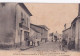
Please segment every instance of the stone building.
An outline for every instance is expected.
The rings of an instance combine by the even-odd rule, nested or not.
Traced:
[[[48,38],[48,28],[46,28],[40,25],[37,25],[31,24],[31,28],[30,37],[32,38],[29,38],[33,40],[31,41],[35,41],[35,39],[39,39],[37,40],[41,42],[39,43],[43,42],[46,42]]]
[[[31,42],[33,43],[29,45],[36,46],[36,44],[38,41],[40,45],[41,40],[41,36],[42,32],[41,34],[41,28],[36,25],[32,24],[31,23],[30,34],[30,42]]]
[[[14,47],[18,47],[23,46],[27,46],[27,42],[29,37],[30,29],[30,16],[32,16],[32,15],[25,5],[22,3],[0,3],[0,47],[3,46],[7,45],[5,46],[8,47],[6,46],[11,47],[9,46]]]
[[[78,16],[72,21],[71,25],[72,33],[72,40],[75,41],[75,48],[76,50],[80,50],[80,5],[79,3],[79,7]]]
[[[42,36],[41,41],[43,42],[47,42],[48,40],[48,34],[49,36],[48,32],[49,28],[44,25],[40,25],[40,26],[42,30]]]
[[[64,29],[63,33],[63,37],[67,37],[69,35],[71,39],[71,41],[73,41],[75,45],[75,50],[80,50],[80,5],[79,3],[79,7],[78,16],[71,22],[71,26],[66,32]],[[68,34],[65,34],[66,33]]]
[[[72,38],[74,42],[75,40],[75,49],[78,50],[79,48],[79,35],[80,37],[79,30],[80,32],[79,25],[80,24],[79,20],[80,22],[79,17],[77,17],[72,21],[71,25],[72,31]]]
[[[67,41],[68,44],[69,42],[69,38],[72,38],[71,33],[71,27],[68,28],[64,30],[63,31],[63,39],[64,37]]]

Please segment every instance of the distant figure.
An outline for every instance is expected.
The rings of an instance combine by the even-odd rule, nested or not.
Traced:
[[[39,45],[37,43],[37,37],[35,40],[35,46]]]
[[[69,38],[68,49],[71,50],[72,48],[72,43],[71,38]]]
[[[52,41],[53,43],[53,38]]]
[[[65,51],[66,51],[67,46],[67,42],[65,38],[63,38],[62,41],[62,50]]]
[[[62,49],[62,39],[60,37],[59,42],[59,47],[61,51]]]
[[[30,41],[28,39],[28,47],[30,45]]]
[[[54,36],[54,39],[56,43],[57,41],[57,36]]]
[[[38,47],[40,45],[39,41],[37,41]]]

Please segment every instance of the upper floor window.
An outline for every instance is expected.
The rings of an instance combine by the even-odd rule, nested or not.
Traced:
[[[23,13],[21,11],[21,18],[23,18]]]
[[[27,18],[27,26],[29,26],[29,20],[28,19],[30,18]]]
[[[24,21],[24,18],[21,18],[21,22],[23,25]]]
[[[1,3],[2,7],[4,7],[6,3]]]
[[[21,22],[24,26],[26,23],[25,18],[22,12],[21,15]]]

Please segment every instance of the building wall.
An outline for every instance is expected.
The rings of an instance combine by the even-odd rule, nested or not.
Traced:
[[[80,25],[79,27],[80,23],[80,19],[79,18],[76,22],[76,26],[74,27],[76,27],[75,32],[75,49],[78,50],[80,49]]]
[[[80,19],[78,17],[77,20],[73,22],[72,27],[72,37],[75,42],[75,49],[78,50],[80,49]],[[74,26],[74,24],[75,24],[75,25]]]
[[[78,21],[76,21],[76,25],[75,28],[76,26],[75,33],[75,49],[78,49]]]
[[[39,39],[40,42],[42,37],[43,32],[42,34],[42,29],[39,27],[32,25],[31,24],[30,36],[33,40],[34,38],[33,42],[36,38]]]
[[[76,33],[75,35],[76,31],[76,22],[75,24],[71,26],[72,32],[72,40],[75,41]]]
[[[80,32],[79,34],[80,30],[80,26],[79,28],[80,22],[80,20],[78,18],[74,23],[73,21],[72,28],[72,37],[75,42],[75,49],[78,50],[79,50],[80,46],[79,48],[79,44],[80,38],[79,40],[80,36]]]
[[[79,22],[79,36],[78,40],[79,46],[79,51],[80,49],[80,18],[78,22]]]
[[[25,37],[28,38],[30,37],[28,36],[24,36],[25,32],[24,34],[25,31],[29,33],[30,31],[30,15],[29,14],[25,12],[24,8],[23,8],[19,5],[17,5],[16,8],[16,34],[15,43],[19,43],[18,44],[21,42],[25,45],[26,44]],[[24,19],[24,23],[23,24],[24,26],[29,28],[27,31],[26,29],[22,28],[19,27],[19,23],[21,23],[22,16]]]
[[[71,36],[71,28],[68,29],[63,32],[63,39],[64,37],[67,41],[68,42],[69,42],[69,38],[73,38]]]
[[[36,32],[36,31],[31,28],[30,33],[30,40],[34,42],[35,42],[36,38],[37,38],[38,41],[41,41],[41,33]]]
[[[5,3],[5,6],[3,3],[3,6],[0,2],[0,44],[14,45],[19,44],[20,44],[21,41],[24,42],[25,32],[25,31],[29,33],[30,32],[30,15],[27,13],[25,11],[18,3]],[[23,13],[23,17],[25,21],[24,25],[29,28],[29,30],[24,29],[19,27],[19,23],[21,23],[21,13]]]
[[[35,41],[36,37],[36,33],[37,34],[34,30],[30,28],[30,39],[31,41]]]
[[[42,41],[47,41],[48,37],[48,30],[42,29],[43,30],[42,33],[43,33],[42,36]]]
[[[41,27],[35,26],[34,25],[31,25],[31,28],[33,28],[36,29],[36,31],[38,31],[40,34],[39,35],[41,35],[40,39],[41,38],[41,40],[43,42],[47,41],[47,38],[48,38],[48,30],[45,30],[44,28]],[[34,31],[35,31],[35,30]]]
[[[13,45],[14,44],[15,32],[15,21],[14,23],[15,19],[15,4],[11,3],[13,4],[7,3],[6,2],[4,6],[2,6],[1,2],[0,4],[0,44],[8,44],[9,46],[9,44]]]

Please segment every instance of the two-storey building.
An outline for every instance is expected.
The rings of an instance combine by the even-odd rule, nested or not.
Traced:
[[[31,29],[30,32],[31,30],[30,35],[30,39],[34,42],[35,42],[37,38],[37,42],[38,40],[40,44],[41,43],[44,42],[42,43],[47,42],[48,36],[48,30],[50,30],[46,27],[42,25],[38,25],[32,24],[30,25]]]
[[[27,42],[29,38],[30,28],[30,16],[32,16],[32,15],[25,5],[22,3],[0,3],[0,46],[4,46],[5,48],[5,44],[7,48],[7,46],[10,47],[10,46],[12,47],[16,46],[15,47],[27,46],[28,42]]]

